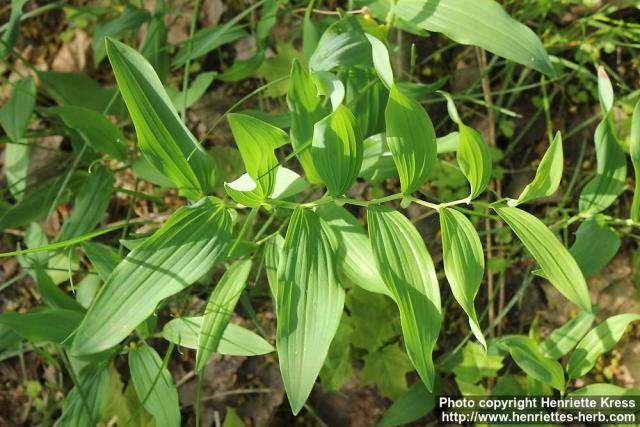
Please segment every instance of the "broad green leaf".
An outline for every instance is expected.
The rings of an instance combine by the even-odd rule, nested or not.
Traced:
[[[0,315],[0,324],[10,328],[17,334],[26,340],[36,342],[41,341],[59,343],[63,343],[77,328],[84,315],[83,313],[77,310],[55,309],[46,309],[42,310],[36,309],[23,314],[13,313],[4,313]]]
[[[322,119],[327,113],[321,102],[321,98],[317,96],[316,87],[309,73],[298,61],[294,61],[291,70],[287,99],[288,106],[291,113],[291,142],[298,158],[304,169],[308,181],[314,184],[322,182],[315,169],[309,148],[312,142],[315,123]]]
[[[486,350],[487,346],[476,313],[474,305],[475,297],[480,287],[484,274],[484,252],[477,231],[469,219],[463,214],[453,208],[444,208],[439,211],[440,217],[443,251],[443,257],[445,273],[453,294],[456,300],[468,315],[470,327],[474,335]]]
[[[572,353],[566,366],[567,372],[570,378],[577,378],[583,376],[591,370],[600,356],[613,348],[623,335],[627,326],[632,322],[640,320],[640,315],[636,314],[621,314],[609,318],[587,333],[587,334],[578,344]]]
[[[24,135],[30,120],[35,105],[36,97],[36,89],[33,77],[29,76],[13,83],[11,95],[4,105],[0,110],[0,124],[8,137],[15,142],[20,142]]]
[[[375,384],[380,392],[382,396],[393,399],[397,398],[407,390],[407,384],[405,375],[412,370],[411,363],[407,356],[398,343],[394,343],[368,354],[363,357],[364,363],[361,375],[361,380],[363,384]]]
[[[167,368],[163,365],[163,361],[153,348],[146,344],[142,344],[139,348],[130,351],[128,358],[131,378],[140,401],[144,407],[154,418],[156,422],[156,427],[181,426],[181,420],[177,389]]]
[[[325,359],[331,342],[336,332],[342,315],[345,295],[344,290],[337,280],[334,256],[335,238],[326,223],[312,211],[299,207],[294,211],[289,224],[282,251],[278,273],[277,310],[278,317],[276,345],[278,353],[282,378],[293,413],[296,414],[300,411],[311,391]]]
[[[347,295],[345,302],[346,308],[350,315],[349,320],[354,330],[350,338],[351,345],[358,348],[363,349],[370,353],[375,351],[382,347],[398,336],[397,308],[395,304],[392,300],[381,295],[369,292],[357,287],[353,287]]]
[[[573,349],[589,330],[595,318],[595,314],[583,311],[560,327],[552,332],[546,340],[540,345],[540,349],[545,356],[554,359],[559,359]]]
[[[311,17],[315,2],[315,0],[310,0],[307,7],[303,21],[302,36],[302,49],[304,56],[305,63],[307,63],[317,47],[321,35],[319,26]]]
[[[422,380],[429,390],[433,390],[434,379],[435,375],[432,354],[440,329],[442,319],[439,287],[433,262],[420,235],[411,222],[399,212],[382,206],[370,206],[367,210],[370,237],[375,260],[379,271],[386,285],[390,289],[399,308],[401,324],[407,353]]]
[[[80,188],[75,198],[73,211],[63,226],[60,232],[59,241],[64,241],[76,237],[93,230],[100,221],[106,212],[109,205],[114,184],[113,173],[102,166],[98,166],[93,168],[88,178]]]
[[[109,369],[102,366],[89,365],[81,369],[81,372],[76,374],[78,381],[71,390],[66,397],[63,404],[62,415],[60,419],[60,426],[65,427],[77,427],[93,425],[98,425],[109,420],[105,418],[108,402],[107,398],[110,379]]]
[[[234,409],[230,407],[226,407],[226,413],[222,427],[246,427],[246,426],[240,417],[239,417]]]
[[[19,27],[23,12],[23,8],[27,1],[28,0],[11,0],[11,8],[6,30],[5,31],[0,39],[0,58],[3,59],[8,56],[11,52],[17,40],[19,33]]]
[[[370,242],[362,224],[346,209],[333,204],[325,204],[317,207],[316,212],[332,229],[337,239],[336,264],[340,273],[344,274],[348,280],[370,292],[379,293],[391,297],[391,293],[383,281],[376,267]]]
[[[15,82],[10,97],[0,111],[0,125],[12,142],[5,145],[5,174],[10,191],[17,200],[21,199],[27,186],[27,176],[31,147],[22,140],[30,120],[36,100],[36,86],[31,76]]]
[[[394,84],[391,88],[387,105],[385,111],[387,143],[391,152],[400,177],[401,189],[404,194],[409,194],[417,190],[435,168],[436,158],[436,138],[433,126],[427,113],[418,102],[409,98],[400,92]]]
[[[84,313],[83,307],[56,285],[49,275],[46,272],[42,265],[34,262],[33,266],[35,273],[36,283],[38,291],[44,303],[52,308],[57,309],[76,310]]]
[[[199,372],[203,370],[211,355],[217,350],[224,332],[235,307],[246,284],[251,268],[251,260],[240,260],[230,266],[215,287],[210,297],[206,307],[200,332],[198,350],[196,360],[196,368]]]
[[[418,381],[405,392],[397,398],[387,410],[378,424],[380,427],[404,425],[415,421],[429,413],[435,408],[435,394],[429,391],[420,380]]]
[[[83,242],[82,246],[86,254],[97,273],[103,281],[106,281],[108,277],[122,260],[122,259],[114,249],[108,246],[99,243]]]
[[[274,352],[274,347],[257,334],[236,324],[228,323],[223,333],[216,352],[224,355],[237,356],[254,356]],[[196,317],[181,317],[172,320],[165,325],[162,331],[162,336],[167,340],[181,346],[194,349],[198,348],[199,335],[202,324],[203,316]]]
[[[289,142],[286,133],[278,128],[251,116],[233,113],[227,116],[235,140],[242,157],[247,172],[255,182],[259,184],[263,194],[269,196],[274,189],[276,178],[276,169],[278,165],[278,161],[273,150]]]
[[[362,163],[363,151],[362,138],[354,116],[347,107],[340,105],[335,111],[314,125],[314,129],[311,148],[311,155],[315,170],[331,195],[336,196],[342,195],[351,187],[357,176]]]
[[[577,263],[570,253],[544,224],[536,217],[518,208],[505,206],[492,206],[496,213],[508,224],[541,267],[545,275],[554,287],[567,298],[588,312],[592,311],[588,289],[583,275]]]
[[[257,208],[261,206],[266,197],[261,188],[247,172],[235,180],[229,183],[225,182],[224,185],[225,192],[238,204],[246,207]]]
[[[99,275],[94,273],[90,273],[85,276],[77,285],[76,300],[84,309],[88,309],[93,301],[101,285],[102,281]]]
[[[93,51],[93,59],[94,65],[98,65],[105,57],[107,53],[105,50],[105,39],[111,37],[116,38],[126,32],[139,29],[143,23],[147,21],[151,17],[149,13],[128,3],[125,8],[118,17],[110,21],[102,22],[98,24],[93,35],[92,45]]]
[[[280,260],[282,248],[284,243],[284,238],[279,234],[277,234],[266,242],[264,251],[265,263],[265,267],[268,283],[274,303],[277,300],[278,276],[278,268]]]
[[[103,87],[95,80],[85,74],[48,71],[38,73],[42,86],[50,97],[60,106],[78,106],[88,108],[101,114],[107,110],[107,114],[123,115],[125,112],[121,97],[117,96],[117,88],[108,89]]]
[[[84,173],[77,171],[70,176],[66,186],[62,190],[66,175],[66,173],[48,181],[33,191],[23,196],[19,202],[13,205],[0,216],[0,230],[20,227],[45,217],[55,203],[55,207],[67,202],[70,198],[71,194],[78,189],[86,177]]]
[[[287,199],[299,193],[309,187],[307,181],[298,174],[292,170],[279,165],[276,171],[276,182],[271,197],[273,199]]]
[[[505,345],[514,361],[527,375],[562,392],[564,391],[565,383],[564,373],[560,364],[554,360],[544,356],[536,343],[526,336],[511,335],[500,338],[500,343]]]
[[[566,396],[570,398],[572,397],[576,398],[586,396],[594,396],[598,397],[603,396],[628,396],[637,398],[640,393],[640,389],[634,388],[627,388],[605,383],[594,383],[573,391]]]
[[[456,157],[460,169],[467,179],[471,188],[469,200],[474,199],[485,190],[491,178],[492,170],[491,156],[488,147],[480,133],[474,129],[460,122],[459,125],[459,144]]]
[[[177,184],[181,195],[196,200],[208,193],[211,187],[212,163],[196,139],[181,121],[154,70],[142,55],[131,48],[115,40],[107,39],[107,52],[121,93],[124,99],[135,127],[141,151],[153,166]]]
[[[579,208],[582,213],[593,214],[603,211],[615,201],[624,188],[627,171],[627,164],[626,157],[619,144],[614,130],[612,109],[614,98],[613,91],[610,80],[603,68],[598,69],[598,89],[603,115],[603,119],[597,127],[594,137],[597,164],[595,177],[584,186],[579,197]]]
[[[630,216],[632,220],[637,222],[640,221],[640,102],[639,100],[635,107],[632,115],[631,132],[629,150],[635,173],[635,188],[634,192],[631,212]]]
[[[609,226],[605,224],[597,215],[582,222],[576,231],[576,239],[570,249],[570,253],[574,257],[585,277],[590,277],[594,275],[607,265],[611,261],[618,251],[621,245],[621,240],[617,233]],[[595,241],[598,245],[593,245]]]
[[[515,206],[537,198],[547,197],[555,193],[560,183],[562,176],[564,159],[563,154],[562,138],[560,132],[557,132],[554,139],[544,155],[537,169],[533,181],[524,188],[517,200],[508,202],[511,206]]]
[[[427,0],[400,0],[396,6],[395,11],[400,18],[430,32],[440,32],[458,43],[479,46],[495,54],[537,70],[548,75],[556,74],[541,42],[532,30],[510,17],[498,3],[492,0],[475,0],[471,2],[464,0],[441,0],[434,2]]]
[[[371,48],[364,34],[365,34],[361,24],[357,18],[353,16],[349,16],[339,20],[330,26],[322,35],[314,52],[309,60],[309,66],[312,71],[329,71],[336,67],[341,66],[346,68],[356,65],[371,65]]]
[[[388,91],[372,69],[356,68],[350,68],[346,73],[346,104],[356,117],[358,121],[363,137],[367,138],[373,135],[379,134],[385,131],[385,120],[384,116],[388,95]],[[362,90],[363,87],[367,87],[367,90]]]
[[[370,34],[364,34],[371,45],[372,51],[372,56],[374,67],[379,77],[389,90],[394,85],[394,78],[388,51],[387,48],[383,42]]]
[[[227,253],[231,230],[231,217],[220,200],[208,197],[194,205],[178,209],[160,229],[129,253],[111,274],[76,334],[72,354],[79,356],[86,356],[104,351],[119,343],[123,339],[151,314],[162,300],[186,288],[208,271],[219,258]]]

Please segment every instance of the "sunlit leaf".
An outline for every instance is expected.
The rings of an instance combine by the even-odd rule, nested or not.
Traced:
[[[622,336],[629,323],[640,320],[640,315],[636,314],[620,314],[609,318],[587,333],[587,334],[578,344],[572,353],[566,366],[566,370],[570,378],[577,378],[583,376],[591,370],[600,356],[612,349]]]
[[[391,88],[395,82],[387,48],[383,42],[370,34],[364,34],[371,45],[372,51],[372,56],[374,67],[378,75],[387,88]]]
[[[395,400],[392,405],[388,408],[378,425],[381,426],[392,426],[405,425],[422,417],[432,411],[435,407],[435,394],[429,391],[420,380],[418,381]]]
[[[541,267],[545,275],[554,287],[563,295],[586,311],[591,312],[591,304],[588,289],[583,275],[578,265],[573,257],[569,252],[545,225],[536,217],[518,208],[505,206],[498,206],[494,205],[493,208],[500,217],[508,224]]]
[[[4,313],[0,315],[0,324],[10,328],[17,334],[26,340],[35,342],[42,341],[59,343],[63,343],[76,329],[83,318],[84,314],[77,310],[55,309],[47,309],[43,310],[37,309],[23,314],[13,313]]]
[[[409,98],[400,92],[395,85],[391,88],[385,112],[387,143],[391,152],[399,174],[402,192],[408,194],[417,190],[420,186],[434,170],[436,161],[436,140],[434,128],[428,115],[418,102]]]
[[[554,359],[559,359],[573,349],[589,330],[595,318],[595,314],[583,311],[560,327],[553,331],[546,340],[541,343],[540,349],[545,356]]]
[[[488,146],[479,132],[461,122],[459,124],[459,144],[456,157],[461,170],[469,182],[471,189],[469,199],[474,199],[485,190],[491,178],[492,169],[491,158]]]
[[[211,355],[217,350],[231,315],[235,307],[246,284],[251,267],[251,260],[241,260],[231,265],[216,285],[210,297],[206,307],[200,332],[198,350],[196,360],[196,370],[202,371]]]
[[[152,313],[160,301],[186,288],[210,269],[217,260],[227,252],[231,229],[231,218],[219,199],[208,197],[189,207],[184,207],[175,212],[160,229],[129,253],[111,274],[76,334],[73,346],[73,355],[82,356],[102,352],[117,344]]]
[[[277,302],[278,276],[278,269],[282,248],[284,244],[284,239],[279,233],[266,242],[264,251],[265,261],[265,266],[268,283],[273,300]]]
[[[513,335],[500,337],[500,343],[505,345],[516,364],[526,373],[530,376],[543,383],[547,384],[560,391],[564,391],[565,383],[564,373],[561,366],[558,362],[543,355],[536,343],[526,336],[520,336]]]
[[[486,350],[486,343],[475,310],[474,301],[484,275],[484,252],[478,234],[470,220],[463,214],[453,208],[445,208],[440,210],[440,218],[443,247],[443,258],[446,276],[456,300],[468,315],[470,327],[474,335]]]
[[[177,389],[167,368],[163,364],[162,360],[155,350],[149,346],[145,344],[129,352],[128,360],[132,380],[139,399],[145,408],[155,419],[157,427],[181,426],[181,420]]]
[[[632,205],[631,214],[631,219],[636,222],[640,221],[640,102],[639,100],[633,111],[631,129],[630,143],[629,150],[635,173],[635,188]]]
[[[298,207],[294,212],[289,224],[282,251],[278,274],[277,309],[278,318],[276,343],[283,381],[292,410],[296,414],[301,410],[313,386],[328,352],[329,346],[337,330],[344,304],[344,290],[337,280],[334,256],[335,239],[327,225],[312,211]]]
[[[350,188],[357,176],[362,163],[363,151],[362,138],[354,116],[346,107],[341,105],[332,113],[315,124],[311,149],[311,154],[315,170],[326,186],[329,194],[336,196],[344,194]]]
[[[309,66],[311,70],[316,71],[324,70],[329,71],[336,67],[341,66],[346,68],[355,65],[367,65],[371,64],[371,48],[365,36],[361,25],[357,18],[353,16],[349,16],[339,20],[330,26],[322,35],[314,52],[309,60]]]
[[[370,206],[367,210],[370,237],[375,260],[383,280],[392,293],[400,311],[400,318],[405,344],[409,357],[421,378],[429,390],[433,390],[434,379],[435,375],[432,354],[440,329],[442,319],[439,287],[433,262],[420,235],[411,222],[400,213],[392,209],[380,206]]]
[[[107,52],[121,93],[124,99],[135,127],[141,151],[153,166],[177,184],[182,195],[197,200],[211,189],[212,163],[196,139],[181,121],[154,70],[142,55],[131,48],[117,41],[107,38]]]
[[[498,3],[492,0],[475,0],[471,2],[464,0],[441,0],[434,2],[427,0],[400,0],[396,6],[395,11],[399,17],[422,28],[431,32],[440,32],[458,43],[476,45],[505,58],[533,68],[548,75],[554,75],[555,73],[548,56],[541,42],[532,30],[510,17]]]

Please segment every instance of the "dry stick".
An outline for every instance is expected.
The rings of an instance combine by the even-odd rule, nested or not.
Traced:
[[[486,73],[487,64],[486,53],[483,49],[476,47],[475,50],[476,58],[482,78],[481,82],[484,99],[487,109],[487,118],[489,127],[488,132],[488,143],[491,148],[495,148],[496,144],[496,138],[494,112],[492,108],[493,103],[489,76]],[[487,259],[491,259],[492,251],[491,220],[485,219]],[[504,306],[504,275],[499,275],[499,312]],[[488,271],[487,275],[488,287],[487,291],[489,296],[493,295],[494,281],[494,277],[492,273]],[[495,318],[495,313],[493,303],[490,303],[488,312],[489,322],[492,324]],[[498,199],[501,199],[501,184],[499,180],[492,181],[492,184],[495,188]],[[501,323],[498,326],[498,336],[501,332]],[[496,225],[501,228],[502,224],[499,221]],[[498,257],[502,256],[502,251],[498,251]]]

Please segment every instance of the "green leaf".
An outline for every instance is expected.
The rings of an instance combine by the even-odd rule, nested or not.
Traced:
[[[234,409],[230,407],[226,407],[226,415],[222,427],[245,427],[245,425]]]
[[[104,58],[107,52],[105,52],[105,38],[118,37],[126,32],[139,29],[150,17],[150,13],[129,4],[127,4],[124,10],[118,17],[112,20],[98,24],[95,30],[92,41],[93,55],[93,59],[94,65],[98,65]]]
[[[347,296],[345,304],[350,315],[350,322],[355,332],[350,337],[351,344],[355,347],[363,349],[370,353],[380,348],[398,336],[397,310],[393,301],[381,295],[368,292],[356,287],[350,290]]]
[[[567,298],[588,312],[592,311],[588,289],[583,275],[578,265],[569,252],[545,225],[536,217],[518,208],[503,206],[492,206],[495,211],[510,227],[539,264],[548,279],[555,288]]]
[[[336,196],[344,194],[351,186],[356,179],[362,163],[363,151],[362,138],[354,116],[347,107],[340,105],[335,111],[315,124],[312,141],[311,155],[315,170],[331,195]]]
[[[505,345],[514,361],[525,373],[535,379],[551,386],[559,391],[563,392],[565,387],[565,379],[562,367],[558,362],[543,355],[536,343],[526,336],[511,335],[500,338],[500,343]]]
[[[144,38],[140,47],[140,51],[153,67],[162,82],[166,81],[169,71],[169,56],[167,46],[167,29],[164,21],[165,16],[162,10],[162,3],[157,3],[155,12],[146,30]],[[206,75],[209,73],[201,73]]]
[[[330,346],[329,351],[319,375],[323,389],[327,391],[337,391],[341,389],[344,384],[353,374],[351,350],[351,339],[354,329],[348,317],[344,314],[335,336]]]
[[[23,8],[27,1],[28,0],[11,0],[11,9],[6,29],[0,40],[0,58],[3,59],[9,55],[13,48],[17,40],[19,33],[19,27],[23,12]]]
[[[470,220],[463,214],[454,209],[446,208],[439,210],[440,216],[441,229],[443,248],[443,257],[445,273],[453,294],[456,300],[468,315],[470,327],[474,335],[486,350],[487,346],[475,310],[474,301],[481,284],[484,274],[484,252],[478,234]]]
[[[382,427],[404,425],[417,420],[429,413],[435,408],[435,394],[429,391],[420,380],[418,381],[395,400],[392,405],[388,408],[378,425]]]
[[[278,128],[251,116],[240,114],[228,114],[228,119],[233,135],[248,173],[254,181],[258,183],[265,197],[271,195],[276,181],[276,169],[278,165],[278,161],[273,150],[287,144],[288,140],[286,133]]]
[[[365,34],[361,24],[355,16],[349,16],[339,20],[330,26],[322,35],[314,52],[309,60],[309,66],[312,71],[329,71],[336,67],[341,66],[346,68],[356,65],[371,65],[371,48],[364,34]]]
[[[382,396],[393,399],[397,398],[407,390],[407,384],[405,375],[412,370],[411,363],[397,342],[364,356],[364,364],[361,375],[361,380],[363,384],[375,384],[378,388]]]
[[[333,111],[335,111],[343,102],[345,95],[345,87],[341,80],[334,74],[328,71],[318,71],[311,74],[312,79],[316,85],[318,91],[318,95],[326,96],[330,98]]]
[[[627,326],[632,322],[640,320],[640,315],[636,314],[621,314],[609,318],[590,331],[578,344],[572,353],[566,366],[567,372],[570,378],[577,378],[582,376],[591,370],[600,356],[613,348],[623,335]]]
[[[564,159],[563,155],[562,138],[560,132],[557,132],[554,139],[544,155],[537,169],[533,181],[524,188],[517,200],[508,202],[511,206],[515,206],[537,198],[547,197],[555,193],[560,183],[562,176]]]
[[[596,128],[594,138],[597,164],[595,177],[584,186],[579,197],[579,208],[582,213],[593,214],[603,211],[615,201],[624,188],[627,171],[627,162],[626,157],[619,144],[613,127],[613,113],[611,109],[613,105],[613,92],[610,81],[604,69],[600,68],[598,72],[598,89],[604,118]]]
[[[11,95],[4,105],[0,110],[0,124],[9,138],[15,142],[19,142],[23,137],[29,123],[35,105],[36,97],[36,89],[33,77],[29,76],[13,83],[13,87]]]
[[[436,163],[436,140],[434,128],[427,113],[418,102],[409,98],[400,92],[394,84],[391,88],[387,105],[385,111],[387,143],[391,152],[400,177],[401,189],[404,194],[415,192],[433,171]]]
[[[594,383],[573,391],[566,396],[569,398],[577,398],[585,396],[628,396],[637,398],[640,393],[640,389],[634,388],[625,388],[611,384],[603,383]]]
[[[633,196],[632,208],[630,216],[632,220],[637,222],[640,221],[640,102],[639,100],[634,109],[632,116],[631,131],[629,151],[634,169],[635,173],[635,190]]]
[[[289,224],[282,251],[278,274],[277,309],[278,318],[276,343],[284,385],[293,413],[297,414],[303,406],[312,388],[327,355],[330,344],[336,332],[342,315],[345,295],[343,289],[337,280],[334,257],[335,239],[326,223],[312,211],[299,207],[294,211]]]
[[[199,372],[203,370],[211,355],[217,350],[223,334],[242,292],[246,285],[251,268],[251,260],[240,260],[230,266],[217,284],[212,293],[206,306],[202,324],[199,336],[199,342],[196,360],[196,368]]]
[[[394,85],[394,78],[388,51],[387,48],[383,42],[370,34],[364,34],[371,45],[372,51],[372,56],[374,67],[380,79],[385,85],[389,89]]]
[[[107,51],[121,93],[127,106],[136,130],[141,151],[153,166],[177,184],[181,195],[196,200],[208,192],[211,187],[212,163],[198,142],[179,118],[154,70],[142,55],[126,45],[111,39],[106,39]]]
[[[357,118],[361,132],[364,138],[384,132],[385,126],[384,110],[387,103],[388,91],[372,69],[356,68],[351,68],[347,71],[346,90],[346,101],[345,103]],[[363,91],[362,87],[367,87],[367,90]]]
[[[42,86],[50,97],[60,106],[76,106],[88,108],[101,114],[103,114],[108,107],[107,114],[113,114],[120,115],[124,114],[124,106],[119,96],[115,97],[117,94],[117,88],[108,89],[103,87],[96,81],[84,74],[48,71],[38,73]]]
[[[459,144],[457,152],[457,162],[462,172],[469,182],[471,188],[469,200],[474,199],[485,190],[491,178],[492,170],[491,156],[487,145],[479,132],[461,122],[459,124]]]
[[[61,417],[59,421],[62,427],[77,427],[93,425],[98,425],[102,421],[109,421],[104,419],[106,414],[108,391],[110,380],[109,369],[105,367],[90,365],[83,368],[77,376],[79,381],[71,390],[65,398]]]
[[[187,63],[187,61],[195,59],[208,53],[226,44],[231,43],[248,35],[241,27],[235,25],[234,21],[238,19],[233,19],[221,25],[209,26],[198,31],[190,41],[187,40],[178,52],[173,60],[172,67],[175,69]],[[254,9],[254,7],[250,7],[249,9]]]
[[[139,348],[130,351],[128,359],[132,381],[138,396],[144,407],[155,419],[157,427],[181,426],[181,421],[177,389],[168,370],[163,364],[162,360],[153,348],[143,343]]]
[[[41,310],[37,309],[23,314],[13,313],[4,313],[0,315],[0,324],[10,328],[17,334],[26,340],[35,342],[42,341],[59,343],[63,343],[76,329],[83,318],[83,313],[77,310],[55,309],[49,309]]]
[[[176,211],[162,227],[140,245],[130,252],[111,274],[76,334],[72,353],[77,356],[86,356],[106,350],[117,344],[152,313],[162,300],[186,288],[210,269],[220,257],[226,255],[231,234],[231,217],[220,200],[209,197],[189,207],[183,207]]]
[[[273,300],[277,302],[278,276],[278,268],[280,260],[282,248],[284,244],[284,238],[279,234],[277,234],[266,242],[264,251],[266,275]]]
[[[122,259],[114,249],[108,246],[99,243],[83,242],[82,246],[86,254],[97,273],[103,281],[106,281],[108,277],[122,260]]]
[[[223,333],[216,352],[224,355],[237,356],[253,356],[265,354],[273,352],[274,348],[270,344],[257,334],[236,324],[228,323]],[[167,340],[181,346],[194,349],[198,349],[199,336],[203,318],[201,315],[197,317],[181,317],[172,320],[165,325],[162,332],[162,336]]]
[[[388,178],[398,175],[394,160],[388,147],[385,133],[373,135],[364,141],[363,160],[359,176],[368,181],[375,183],[381,182]]]
[[[436,2],[425,0],[400,0],[395,9],[396,14],[401,18],[421,28],[431,32],[440,32],[458,43],[479,46],[495,54],[524,65],[529,66],[541,72],[551,76],[556,74],[541,42],[532,30],[510,17],[498,3],[492,0],[476,0],[472,2],[465,0],[440,0]]]
[[[339,272],[345,276],[351,282],[370,292],[379,293],[391,297],[391,293],[383,281],[376,267],[370,242],[362,224],[346,209],[333,204],[325,204],[316,208],[316,212],[332,229],[337,239],[336,262]]]
[[[315,169],[309,148],[312,142],[315,123],[324,118],[327,112],[321,103],[321,98],[317,96],[317,90],[309,73],[298,61],[294,61],[291,70],[287,99],[288,106],[291,113],[291,129],[290,133],[292,146],[296,152],[296,155],[303,167],[308,181],[317,185],[321,180]]]
[[[596,216],[584,220],[575,232],[576,238],[570,249],[570,253],[574,257],[585,277],[590,277],[594,275],[607,265],[613,258],[619,250],[621,243],[620,238],[616,232],[599,218]],[[599,243],[596,245],[592,244],[595,242]]]
[[[91,231],[96,227],[106,212],[110,202],[112,192],[114,185],[113,173],[102,166],[98,166],[93,168],[91,173],[77,193],[74,203],[74,209],[60,231],[59,241],[65,241]]]
[[[392,209],[380,206],[370,206],[367,210],[370,237],[374,255],[378,269],[386,285],[390,289],[399,308],[401,324],[408,355],[421,378],[429,390],[433,390],[433,384],[435,375],[432,354],[440,329],[442,319],[439,287],[433,262],[420,235],[411,222],[400,213]]]
[[[560,327],[552,332],[546,340],[540,345],[540,349],[545,356],[552,359],[559,359],[573,349],[589,330],[595,318],[595,314],[582,311],[574,318],[570,320]]]
[[[237,203],[243,206],[253,208],[257,208],[261,206],[266,197],[263,192],[261,186],[260,188],[249,174],[245,173],[235,180],[229,183],[225,182],[224,185],[225,192]]]

